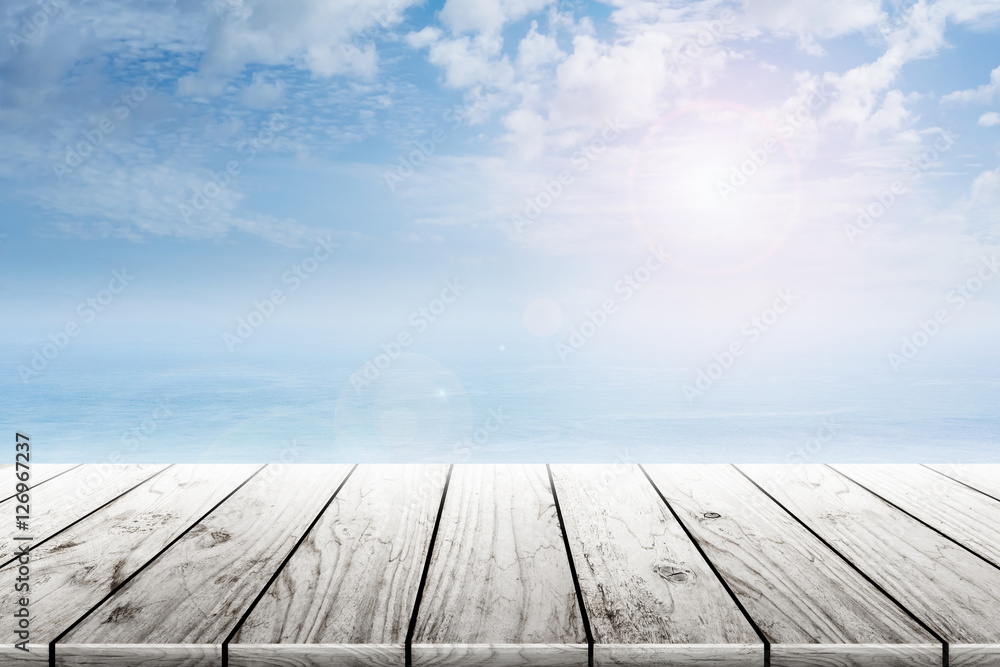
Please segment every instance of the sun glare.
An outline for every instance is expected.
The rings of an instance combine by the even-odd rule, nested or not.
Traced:
[[[734,104],[704,103],[681,109],[661,120],[648,132],[634,154],[629,175],[629,202],[633,219],[644,239],[654,248],[663,246],[681,267],[700,273],[730,273],[751,267],[778,250],[795,221],[800,195],[797,166],[792,150],[778,128],[761,115]]]

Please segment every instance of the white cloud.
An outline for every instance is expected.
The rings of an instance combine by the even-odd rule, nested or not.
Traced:
[[[943,97],[942,101],[946,103],[981,103],[986,104],[992,102],[993,98],[1000,92],[1000,66],[991,71],[990,82],[982,85],[976,88],[953,92]]]
[[[559,47],[555,38],[551,35],[539,34],[537,21],[533,21],[527,35],[520,41],[517,51],[516,67],[518,72],[529,78],[539,76],[546,66],[565,60],[566,55]]]
[[[272,66],[291,65],[307,70],[317,76],[347,75],[369,77],[377,71],[377,56],[374,44],[357,45],[353,41],[357,35],[367,37],[399,22],[403,12],[417,0],[346,0],[331,3],[320,0],[291,0],[278,4],[257,0],[244,0],[234,4],[218,0],[212,7],[220,7],[221,17],[213,22],[208,31],[208,43],[196,77],[209,80],[237,75],[247,66],[252,64]],[[206,91],[204,87],[188,81],[185,89]],[[208,86],[208,93],[216,89]]]
[[[989,127],[1000,125],[1000,113],[994,112],[987,112],[978,119],[978,124],[982,126]]]
[[[213,171],[185,166],[174,162],[122,164],[120,159],[98,156],[79,167],[57,188],[41,186],[28,190],[26,194],[38,200],[54,222],[52,227],[68,234],[86,237],[112,237],[139,240],[151,237],[172,237],[202,239],[219,239],[234,231],[255,235],[276,243],[293,246],[301,244],[314,236],[316,231],[291,219],[281,219],[244,210],[242,193],[235,179],[222,188],[216,187]]]
[[[455,33],[470,31],[491,34],[495,34],[508,22],[518,20],[551,4],[553,0],[447,0],[440,13],[441,22]]]
[[[941,2],[930,4],[921,0],[909,7],[896,28],[887,30],[885,36],[886,50],[876,61],[853,68],[841,75],[830,73],[825,78],[839,88],[839,96],[829,112],[829,119],[857,126],[859,136],[871,136],[884,129],[899,129],[909,114],[903,107],[903,98],[887,92],[907,63],[934,56],[946,44],[945,33],[949,23],[972,23],[995,15],[1000,9],[1000,4],[994,0],[970,2]],[[969,91],[946,96],[945,100],[966,96]],[[984,86],[973,95],[982,95]]]
[[[536,113],[526,109],[519,109],[504,117],[504,124],[510,133],[510,139],[515,145],[521,157],[526,160],[532,160],[542,154],[545,142],[545,134],[546,124],[545,119]]]
[[[269,80],[259,72],[254,72],[251,84],[244,89],[241,94],[241,101],[248,107],[257,109],[279,107],[284,95],[285,83],[281,80]]]
[[[778,36],[797,37],[798,48],[812,55],[824,55],[824,50],[817,40],[824,40],[864,30],[879,25],[884,19],[880,0],[813,0],[809,2],[798,0],[773,0],[769,2],[751,2],[746,10],[746,25],[770,32]]]
[[[469,88],[485,85],[493,85],[500,81],[509,81],[511,77],[511,67],[502,53],[503,39],[496,36],[480,35],[472,38],[465,36],[452,39],[439,39],[429,43],[428,61],[445,71],[445,84],[453,88]],[[415,42],[427,42],[416,37]]]

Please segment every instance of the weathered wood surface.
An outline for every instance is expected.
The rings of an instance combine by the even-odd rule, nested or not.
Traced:
[[[142,644],[103,644],[99,646],[87,646],[71,645],[58,647],[56,667],[220,667],[223,663],[221,646],[217,644],[200,645],[196,644],[180,645],[176,644],[164,645]]]
[[[1000,567],[1000,502],[923,466],[914,464],[874,465],[836,464],[834,468],[921,520]]]
[[[58,656],[66,656],[67,664],[101,664],[107,667],[173,664],[160,656],[184,649],[188,665],[219,664],[223,642],[326,504],[352,468],[348,465],[314,465],[306,466],[267,466],[130,582],[59,641]],[[110,645],[133,645],[123,656],[103,648]]]
[[[730,465],[650,465],[645,467],[653,482],[744,605],[771,644],[770,656],[773,667],[842,667],[846,665],[909,666],[941,666],[943,646],[910,617]]]
[[[26,483],[33,488],[38,486],[80,465],[81,464],[30,464],[29,473],[29,479]],[[0,469],[0,503],[12,499],[16,494],[16,485],[20,482],[17,478],[14,464],[1,464]]]
[[[91,523],[82,522],[65,531],[31,555],[31,610],[34,616],[31,626],[31,652],[47,657],[48,644],[182,533],[187,530],[261,466],[235,465],[212,467],[193,465],[176,465],[94,513]],[[12,627],[2,627],[0,632],[4,638],[0,651],[0,665],[20,665],[25,653],[12,648],[15,640]],[[11,588],[3,587],[0,591],[0,609],[13,609],[20,595]],[[17,562],[0,569],[0,581],[14,581]]]
[[[455,465],[451,477],[412,640],[413,665],[556,665],[586,666],[588,659],[587,639],[545,465]]]
[[[109,465],[80,466],[55,477],[31,490],[29,530],[24,533],[33,537],[32,548],[36,548],[61,530],[166,469],[165,465]],[[12,541],[2,541],[0,545],[0,567],[9,564],[13,558],[14,547]],[[17,502],[16,498],[0,502],[0,516],[13,518]]]
[[[448,465],[362,465],[356,470],[231,641],[229,649],[229,664],[234,667],[297,667],[327,665],[335,654],[340,665],[405,665],[404,648],[408,627],[449,469]]]
[[[1000,464],[927,464],[928,467],[942,474],[976,489],[991,496],[995,499],[1000,500]]]
[[[763,663],[763,642],[637,466],[553,465],[551,470],[584,601],[594,635],[594,665],[697,665],[740,666]]]
[[[948,642],[951,667],[967,666],[967,654],[975,655],[975,662],[988,657],[1000,666],[1000,571],[931,529],[901,512],[827,466],[817,465],[798,466],[791,471],[777,465],[739,465],[740,469],[871,578],[894,598]],[[992,655],[984,655],[981,645],[993,645]]]
[[[1000,501],[989,496],[995,468],[980,466],[455,466],[447,483],[449,466],[101,466],[36,468],[32,480],[31,653],[13,649],[13,621],[0,628],[0,666],[48,666],[48,645],[54,638],[54,665],[98,667],[405,667],[408,651],[413,665],[514,666],[588,665],[590,636],[594,666],[763,667],[767,653],[773,667],[934,667],[944,664],[941,638],[949,644],[950,667],[998,667],[1000,654],[1000,568],[990,564],[991,549],[1000,550]],[[17,566],[0,564],[0,608],[9,621],[17,602],[12,586]],[[14,549],[13,503],[0,502],[10,522],[3,549]]]

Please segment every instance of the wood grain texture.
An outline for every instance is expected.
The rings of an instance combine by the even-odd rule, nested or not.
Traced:
[[[414,645],[413,665],[431,665],[435,667],[580,667],[588,664],[587,645],[561,644],[463,644],[454,645],[440,644],[420,647],[419,653]]]
[[[941,665],[942,646],[886,597],[731,466],[705,465],[648,465],[645,469],[770,641],[772,666],[809,665],[813,667],[841,665]]]
[[[85,645],[128,644],[160,645],[165,650],[188,646],[219,647],[267,582],[352,468],[348,465],[280,465],[265,468],[167,551],[62,639],[58,646],[58,654],[87,654]]]
[[[763,644],[747,620],[637,466],[553,465],[551,469],[595,643],[595,665],[631,665],[640,663],[703,664],[709,654],[717,665],[763,664]]]
[[[47,645],[129,576],[140,568],[260,467],[252,465],[178,465],[172,467],[69,529],[31,554],[31,583],[32,641]],[[2,587],[0,591],[0,609],[13,609],[19,596],[12,588]],[[14,581],[17,562],[0,570],[0,581]],[[13,643],[13,627],[1,627],[0,634],[4,643]]]
[[[1000,571],[947,539],[891,506],[828,467],[819,465],[802,465],[790,470],[783,466],[765,465],[740,465],[741,469],[907,608],[945,639],[954,650],[961,644],[975,645],[994,644],[994,659],[1000,664],[1000,595]],[[953,667],[961,663],[953,660]]]
[[[13,644],[6,644],[0,645],[0,665],[7,667],[46,667],[48,664],[48,646],[43,644],[37,644],[32,642],[27,645],[28,650],[27,652],[14,648]]]
[[[395,667],[402,664],[399,659],[400,651],[397,645],[380,646],[372,644],[357,645],[347,644],[258,644],[250,645],[229,645],[229,667],[321,667]]]
[[[950,667],[997,667],[1000,663],[998,656],[998,648],[996,644],[980,645],[964,644],[951,647],[950,654]]]
[[[413,665],[432,665],[436,667],[579,667],[587,664],[587,645],[573,644],[435,644],[431,646],[422,646],[417,657],[417,650],[414,646]]]
[[[1000,464],[931,464],[927,466],[938,472],[974,488],[997,499],[1000,499]]]
[[[625,645],[603,644],[594,646],[594,666],[607,665],[618,665],[630,667],[758,667],[765,665],[763,646],[739,645],[717,645],[699,644],[695,645],[673,644],[664,645],[650,644],[629,644]]]
[[[838,464],[833,467],[908,512],[996,564],[1000,566],[1000,502],[971,489],[921,465],[909,464],[873,465],[851,464]]]
[[[167,467],[163,465],[108,465],[80,466],[33,488],[31,493],[29,531],[35,544],[47,538],[121,494],[149,479]],[[11,561],[14,549],[10,541],[0,542],[0,566],[6,565]],[[0,503],[0,516],[13,516],[17,505],[16,498]]]
[[[56,667],[221,667],[222,663],[221,647],[217,645],[163,645],[102,644],[91,646],[61,646],[56,656]]]
[[[926,645],[846,644],[806,644],[796,645],[789,644],[777,646],[777,651],[772,653],[771,667],[942,667],[944,657],[940,651],[933,655],[928,654]]]
[[[404,643],[448,471],[448,465],[362,465],[357,469],[233,639],[229,650],[230,666],[237,667],[258,663],[256,644],[293,646],[300,644],[351,645],[350,665],[363,664],[363,647],[371,645],[372,665],[405,664]],[[280,650],[269,649],[272,659],[280,656]],[[298,660],[310,654],[297,651]]]
[[[77,467],[78,464],[31,464],[29,471],[29,479],[27,483],[34,488],[71,469]],[[7,501],[16,494],[16,485],[21,481],[16,478],[16,472],[14,464],[1,464],[0,469],[0,502]]]
[[[417,619],[412,648],[413,665],[543,664],[562,665],[587,665],[586,637],[545,465],[458,465],[454,467]]]

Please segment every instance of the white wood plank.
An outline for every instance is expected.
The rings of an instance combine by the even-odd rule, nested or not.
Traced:
[[[168,466],[162,465],[119,464],[109,465],[84,465],[73,469],[33,488],[31,493],[29,530],[24,533],[34,538],[33,544],[39,543],[123,493],[148,480]],[[11,541],[0,542],[0,566],[6,565],[12,560],[14,548]],[[0,503],[0,516],[13,517],[17,503],[16,498]]]
[[[254,665],[328,665],[335,654],[341,663],[353,665],[404,665],[406,635],[448,471],[448,465],[362,465],[356,470],[229,645],[229,667],[250,667]]]
[[[1000,502],[962,485],[936,472],[915,464],[865,465],[853,464],[838,464],[833,467],[908,512],[996,564],[1000,566]]]
[[[31,651],[47,656],[47,645],[129,576],[138,570],[260,467],[252,465],[176,465],[64,532],[31,554]],[[20,595],[10,587],[0,588],[0,609],[14,609]],[[17,574],[17,562],[0,569],[0,581],[13,581]],[[4,645],[16,642],[13,626],[0,628]],[[5,667],[21,664],[22,650],[5,655]]]
[[[221,667],[222,663],[221,647],[217,645],[169,645],[161,646],[153,645],[107,644],[99,647],[72,646],[62,647],[57,655],[56,667],[111,667],[115,666],[130,667]]]
[[[907,515],[895,509],[864,489],[826,466],[814,465],[797,466],[793,469],[774,465],[740,465],[742,470],[913,613],[950,644],[951,667],[963,667],[967,653],[975,656],[977,661],[987,654],[1000,664],[1000,584],[1000,571]],[[983,645],[992,645],[992,652],[985,650]]]
[[[382,647],[370,644],[258,644],[254,645],[230,645],[229,667],[320,667],[396,667],[402,664],[399,660],[398,650],[395,646]]]
[[[69,470],[78,466],[80,464],[30,464],[28,485],[32,487],[36,487]],[[10,500],[16,493],[16,486],[20,481],[16,476],[17,471],[13,464],[3,464],[0,468],[0,502]]]
[[[586,638],[567,555],[544,465],[456,465],[453,471],[420,607],[412,647],[413,665],[573,665],[581,667],[588,661]]]
[[[594,661],[596,666],[654,664],[740,666],[765,663],[763,642],[637,466],[570,465],[552,465],[551,470],[595,642]]]
[[[996,499],[1000,499],[1000,464],[929,464],[929,467],[951,478],[968,485]]]
[[[942,645],[730,465],[644,465],[657,486],[770,641],[772,667],[842,667],[846,665],[941,666]]]
[[[162,650],[192,650],[192,659],[214,659],[224,640],[350,471],[350,465],[269,465],[69,633],[57,644],[57,655],[99,661],[106,667],[116,667],[157,660]],[[132,645],[126,660],[104,647]]]

